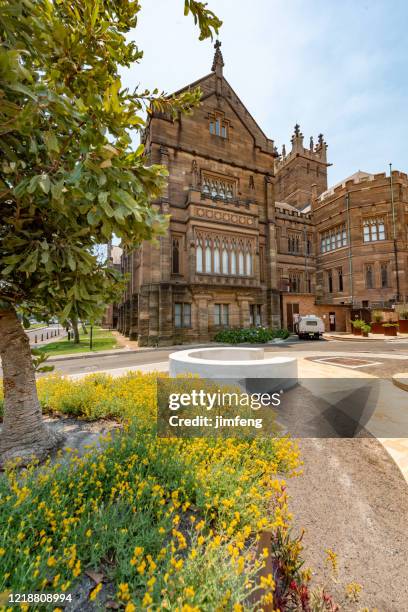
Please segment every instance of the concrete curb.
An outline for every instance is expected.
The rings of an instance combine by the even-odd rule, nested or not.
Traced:
[[[266,348],[273,345],[276,346],[287,344],[290,340],[294,341],[294,338],[289,337],[289,338],[278,343],[254,344],[245,343],[233,345],[222,343],[215,343],[211,342],[200,344],[188,344],[167,346],[155,347],[143,347],[136,349],[130,349],[123,347],[104,352],[100,351],[79,353],[70,354],[51,357],[46,361],[49,363],[55,361],[70,360],[108,356],[120,354],[134,354],[158,352],[164,350],[182,350],[206,347],[211,346],[224,346],[229,347],[233,346],[240,347],[255,347]]]

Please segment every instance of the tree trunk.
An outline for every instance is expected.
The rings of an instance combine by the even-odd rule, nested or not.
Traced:
[[[58,445],[64,439],[61,434],[50,431],[44,423],[36,389],[35,376],[29,341],[17,317],[15,309],[11,307],[10,309],[0,309],[0,353],[3,371],[4,413],[2,430],[0,436],[0,466],[6,462],[20,457],[21,465],[26,465],[34,458],[41,460],[45,458],[49,451]]]
[[[71,322],[72,327],[74,336],[74,343],[79,345],[80,341],[78,325],[78,320],[76,317],[72,317]]]

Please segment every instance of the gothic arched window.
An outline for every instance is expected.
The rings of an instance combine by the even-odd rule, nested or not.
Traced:
[[[236,276],[237,272],[237,261],[236,246],[235,242],[233,242],[231,248],[231,274]]]
[[[219,274],[220,272],[220,256],[219,241],[217,240],[215,241],[214,254],[214,273]]]
[[[211,247],[210,240],[208,239],[206,240],[205,257],[205,270],[206,272],[210,272],[212,271],[211,258]]]
[[[224,240],[222,247],[222,272],[225,274],[229,274],[229,264],[228,247],[226,242]]]
[[[172,242],[172,273],[177,274],[181,273],[180,272],[180,246],[181,238],[179,237],[173,237]]]
[[[242,243],[239,248],[238,257],[238,271],[239,275],[243,275],[245,274],[244,265],[244,256]]]
[[[201,240],[198,240],[196,244],[196,271],[200,273],[203,272],[203,250],[201,244]]]
[[[246,274],[250,276],[251,274],[252,276],[252,254],[248,251],[246,254]]]

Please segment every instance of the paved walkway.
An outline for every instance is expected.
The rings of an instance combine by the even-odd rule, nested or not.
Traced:
[[[408,340],[408,334],[400,333],[396,336],[388,336],[384,334],[377,334],[369,333],[367,338],[360,335],[355,335],[351,333],[341,332],[326,332],[323,336],[327,339],[345,340],[349,340],[360,342],[365,342],[371,340],[384,340],[389,341],[404,340]]]

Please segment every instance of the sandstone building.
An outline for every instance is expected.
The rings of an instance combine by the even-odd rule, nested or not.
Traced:
[[[295,313],[315,313],[324,317],[328,329],[344,330],[351,315],[351,309],[391,304],[408,298],[407,262],[408,177],[401,172],[374,175],[359,172],[330,190],[327,183],[327,146],[322,134],[305,145],[299,125],[295,126],[290,149],[278,153],[273,141],[265,135],[223,75],[223,59],[218,41],[211,73],[187,87],[200,87],[203,95],[200,107],[191,115],[174,119],[157,111],[151,115],[145,131],[145,146],[151,162],[163,164],[169,171],[168,185],[160,200],[153,203],[162,213],[171,215],[168,234],[156,244],[145,243],[122,255],[122,269],[130,275],[128,287],[118,310],[118,329],[143,345],[170,344],[211,339],[221,327],[260,325],[275,327],[292,326]]]

